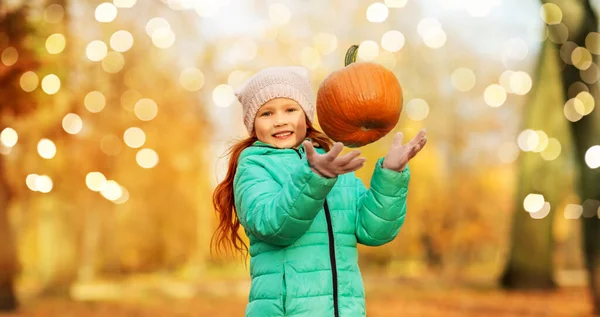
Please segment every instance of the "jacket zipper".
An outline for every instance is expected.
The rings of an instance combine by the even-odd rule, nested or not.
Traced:
[[[338,298],[337,266],[336,262],[335,251],[334,236],[330,211],[328,205],[326,198],[324,204],[324,209],[326,218],[328,235],[329,254],[332,272],[333,295],[334,309],[334,317],[339,317]],[[300,151],[294,148],[300,158],[302,158]]]

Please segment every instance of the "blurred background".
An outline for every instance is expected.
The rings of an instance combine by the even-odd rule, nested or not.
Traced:
[[[420,128],[428,129],[428,145],[411,164],[412,175],[406,223],[395,241],[382,247],[359,249],[366,290],[368,316],[585,316],[600,312],[600,115],[597,109],[600,43],[597,14],[600,2],[591,0],[376,0],[112,0],[0,0],[0,313],[15,316],[242,316],[250,287],[246,259],[210,255],[210,240],[217,221],[211,204],[212,190],[226,174],[227,148],[247,135],[233,90],[264,66],[301,65],[310,69],[314,92],[329,74],[343,68],[345,51],[353,44],[359,45],[358,60],[378,63],[393,71],[404,89],[403,115],[395,129],[412,138]],[[368,185],[376,159],[385,155],[394,132],[360,150],[369,161],[356,174]]]

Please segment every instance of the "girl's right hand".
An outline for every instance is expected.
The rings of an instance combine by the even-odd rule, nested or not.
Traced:
[[[303,143],[306,153],[308,162],[313,171],[323,177],[329,178],[333,178],[339,175],[355,171],[362,167],[367,159],[363,157],[357,157],[361,154],[359,150],[355,150],[345,155],[338,157],[343,148],[342,143],[338,142],[335,143],[330,151],[324,154],[320,154],[316,152],[311,142],[305,140]]]

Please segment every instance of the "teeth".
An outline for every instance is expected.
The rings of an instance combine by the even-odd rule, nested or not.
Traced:
[[[286,136],[291,134],[291,132],[287,132],[283,133],[275,134],[276,137],[281,137]]]

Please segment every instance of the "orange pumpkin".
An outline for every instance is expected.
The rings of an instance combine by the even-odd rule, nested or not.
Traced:
[[[390,132],[396,125],[399,119],[403,105],[402,89],[397,79],[393,73],[381,65],[370,62],[355,62],[358,46],[354,45],[347,51],[345,67],[330,74],[321,84],[317,93],[316,108],[319,123],[324,133],[334,141],[343,143],[347,147],[360,147],[376,141]]]

